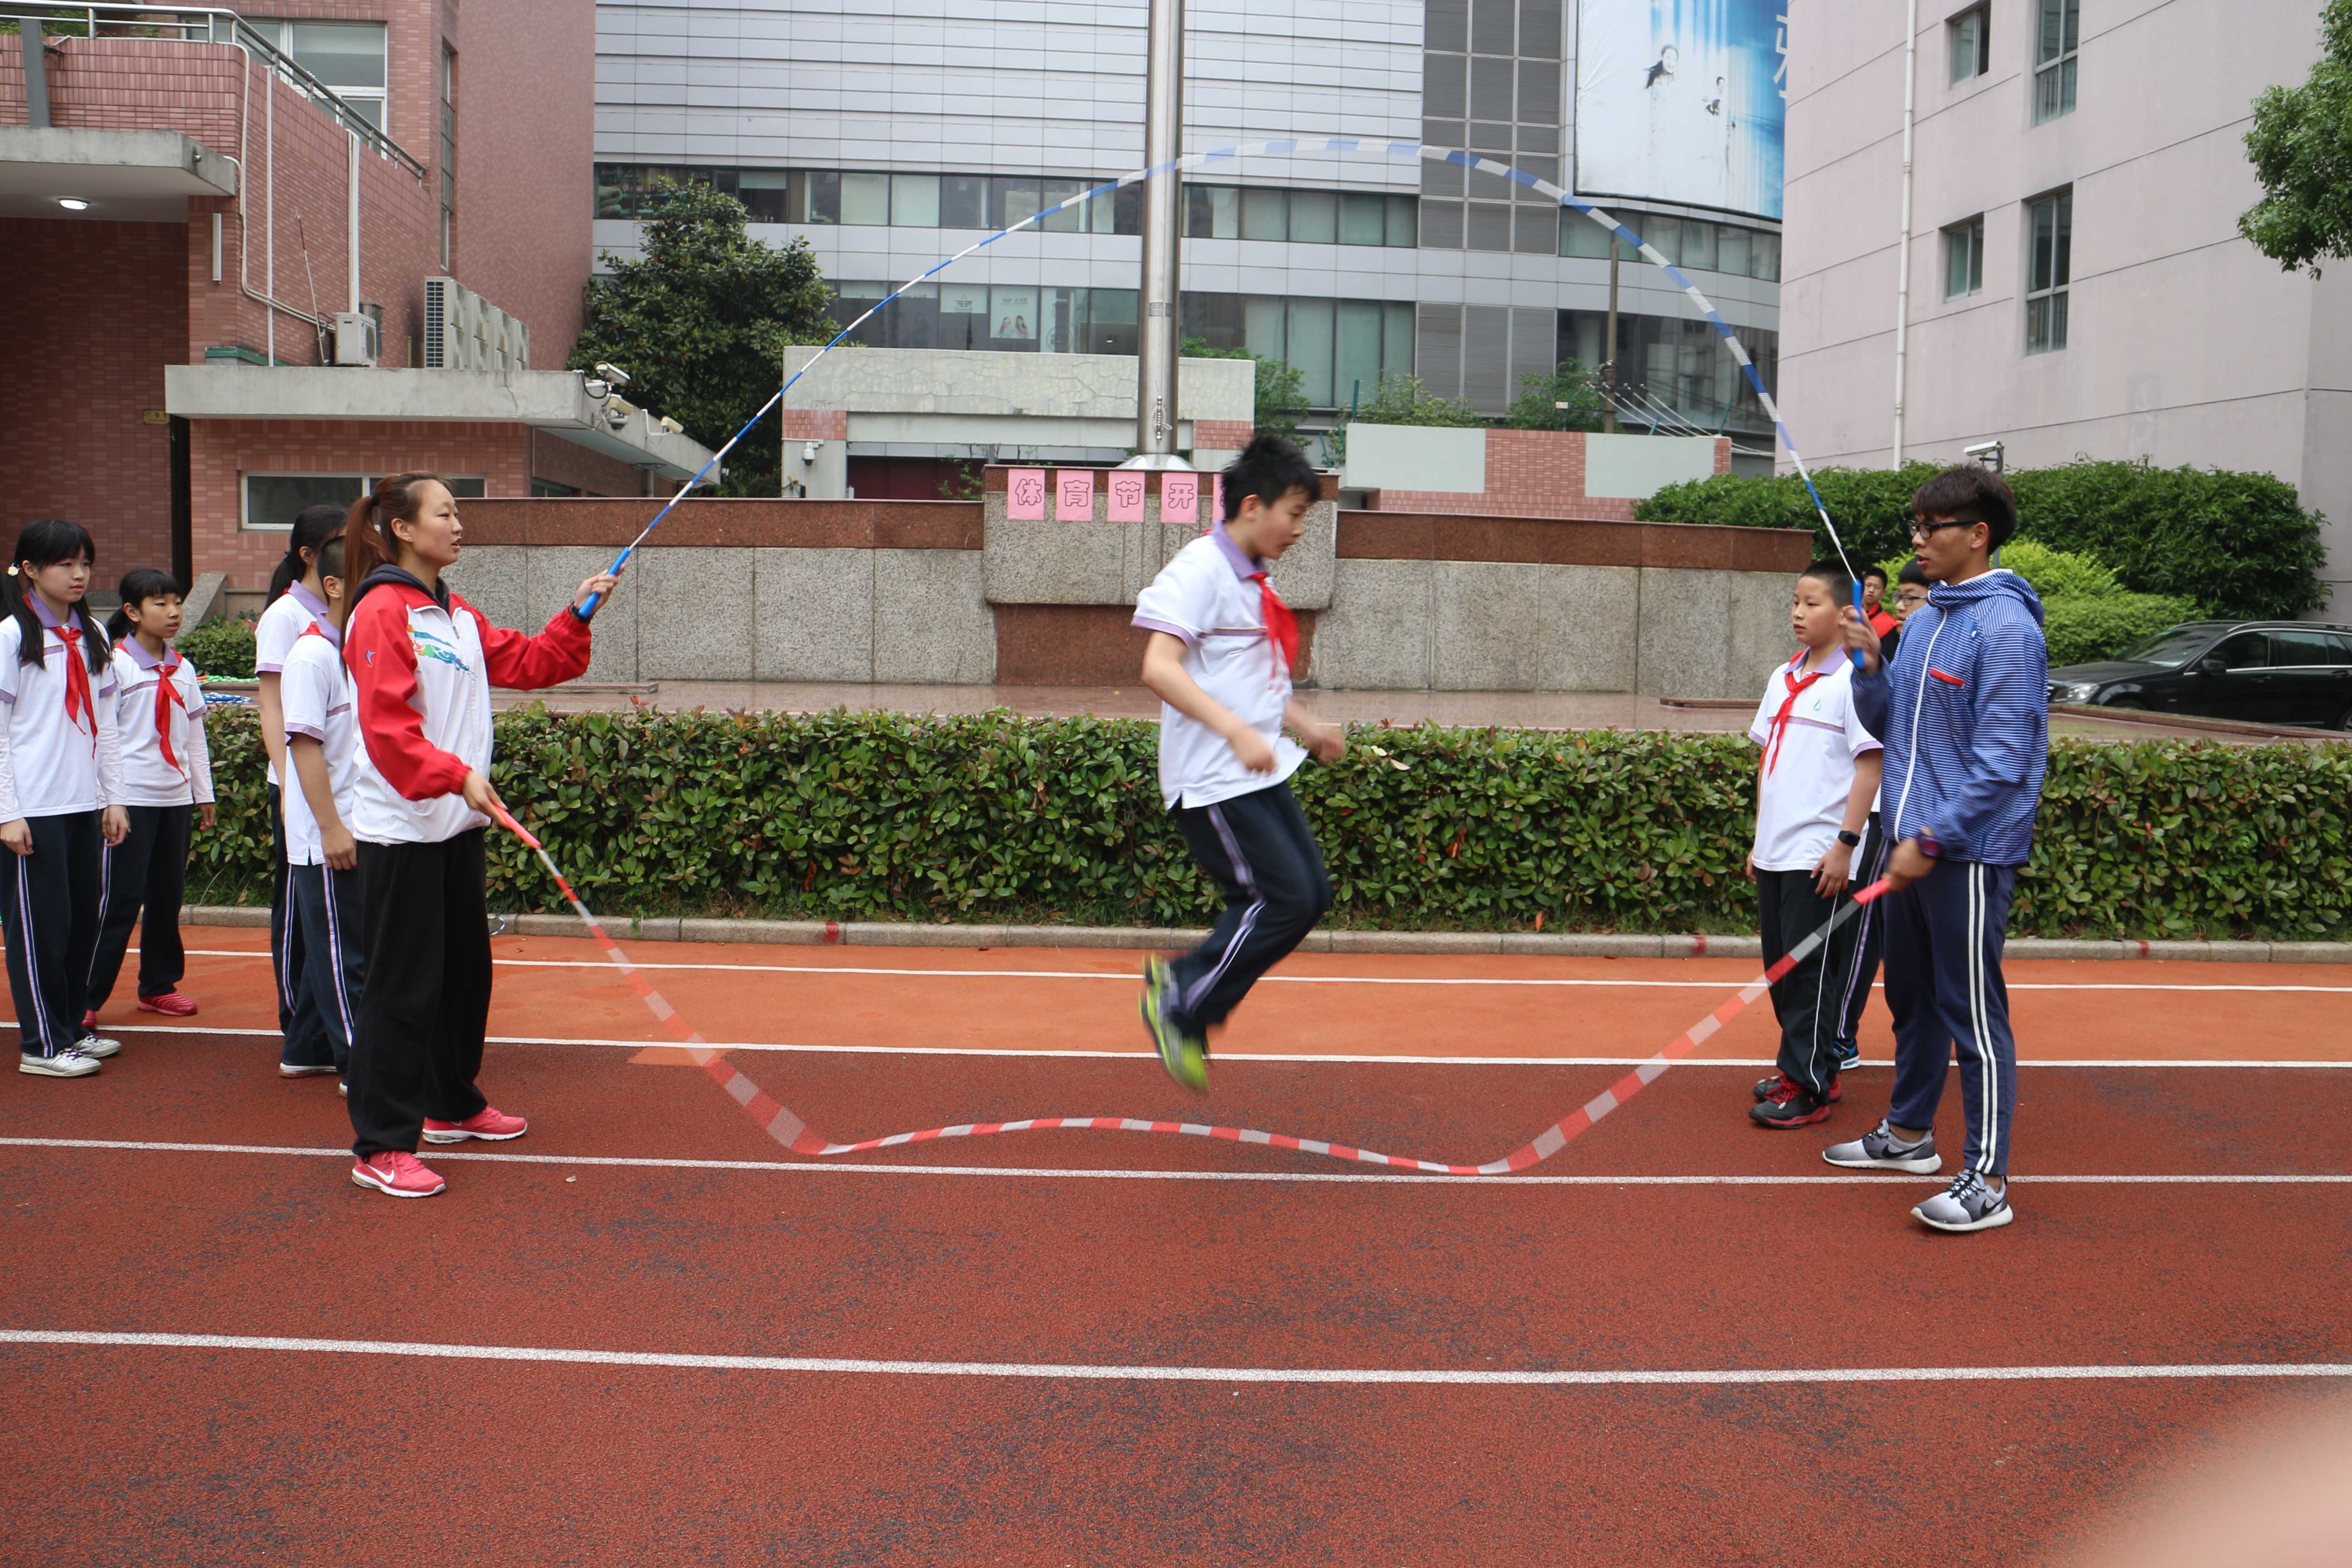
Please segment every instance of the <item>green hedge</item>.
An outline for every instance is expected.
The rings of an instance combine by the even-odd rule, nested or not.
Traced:
[[[184,634],[176,642],[181,652],[203,677],[241,679],[254,679],[256,658],[255,620],[245,617],[216,617]]]
[[[2213,616],[2252,618],[2293,617],[2322,604],[2320,514],[2303,510],[2294,486],[2267,474],[2089,460],[2009,473],[2020,507],[2020,535],[2062,550],[2084,552],[2112,567],[2126,589],[2188,599]],[[1725,475],[1665,487],[1634,510],[1643,521],[1812,529],[1823,554],[1831,549],[1800,478],[1792,475],[1763,477]],[[1856,563],[1909,553],[1909,497],[1938,467],[1916,462],[1897,470],[1822,469],[1815,477],[1826,505]]]
[[[1199,921],[1216,901],[1158,805],[1150,723],[1013,716],[552,714],[536,709],[499,716],[498,784],[595,909],[621,913],[1153,924]],[[1739,872],[1750,832],[1755,752],[1739,736],[1421,729],[1359,730],[1341,766],[1303,768],[1297,788],[1331,862],[1340,923],[1423,929],[1752,930],[1753,892]],[[2033,864],[2021,882],[2012,928],[2017,933],[2340,937],[2352,904],[2352,748],[2059,742],[2054,747]],[[250,710],[216,711],[213,740],[221,826],[197,839],[192,902],[265,898],[266,839],[257,731]],[[508,910],[561,908],[537,863],[509,839],[493,837],[492,905]]]

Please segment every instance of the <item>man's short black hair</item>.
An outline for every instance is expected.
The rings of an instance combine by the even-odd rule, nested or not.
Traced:
[[[1941,471],[1921,486],[1911,500],[1914,517],[1944,517],[1965,522],[1982,521],[1988,525],[1990,547],[1999,550],[2014,533],[2017,518],[2015,499],[2002,478],[1976,464],[1965,464]]]
[[[1898,572],[1897,582],[1898,586],[1906,584],[1923,587],[1932,587],[1932,584],[1926,574],[1924,568],[1915,559],[1905,563]]]
[[[1876,565],[1872,565],[1864,568],[1861,575],[1865,584],[1874,578],[1883,587],[1889,582],[1885,569]]]
[[[1800,574],[1800,581],[1810,578],[1822,583],[1829,591],[1833,601],[1843,604],[1850,600],[1853,593],[1853,581],[1843,563],[1835,560],[1816,560]]]
[[[1254,495],[1269,507],[1281,501],[1291,489],[1302,489],[1312,501],[1319,491],[1319,479],[1311,463],[1298,447],[1279,436],[1258,435],[1222,473],[1224,521],[1237,520],[1245,498]]]

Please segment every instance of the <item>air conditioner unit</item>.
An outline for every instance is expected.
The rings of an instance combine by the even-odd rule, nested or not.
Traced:
[[[523,321],[506,313],[449,278],[435,276],[425,280],[424,368],[466,370],[489,374],[505,374],[530,369],[529,329]]]
[[[379,361],[378,322],[368,313],[361,312],[336,312],[332,325],[333,363],[339,366],[374,366]]]

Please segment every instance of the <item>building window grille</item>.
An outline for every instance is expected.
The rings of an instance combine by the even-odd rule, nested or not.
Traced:
[[[2040,0],[2035,60],[2033,123],[2039,124],[2074,111],[2076,102],[2079,0]]]
[[[2067,347],[2068,298],[2071,277],[2072,192],[2067,190],[2031,203],[2026,352],[2030,354],[2060,351]]]
[[[1945,268],[1944,297],[1948,300],[1976,294],[1982,289],[1984,224],[1981,215],[1943,229]]]
[[[1946,25],[1949,62],[1949,84],[1955,86],[1988,74],[1990,63],[1989,7],[1981,5],[1958,14]]]

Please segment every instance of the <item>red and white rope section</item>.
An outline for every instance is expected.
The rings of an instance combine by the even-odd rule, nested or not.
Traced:
[[[1515,1150],[1481,1164],[1465,1164],[1392,1155],[1350,1145],[1249,1128],[1124,1117],[1044,1117],[940,1127],[847,1142],[830,1141],[764,1091],[691,1027],[612,941],[536,837],[505,812],[498,811],[499,821],[533,851],[597,943],[691,1059],[781,1145],[803,1156],[840,1156],[940,1140],[1034,1131],[1077,1130],[1169,1134],[1264,1146],[1402,1171],[1461,1176],[1502,1176],[1526,1170],[1548,1159],[1627,1101],[1769,992],[1769,987],[1816,952],[1846,919],[1889,890],[1884,879],[1860,889],[1824,923],[1736,994],[1613,1085]]]

